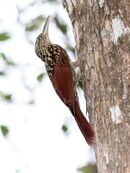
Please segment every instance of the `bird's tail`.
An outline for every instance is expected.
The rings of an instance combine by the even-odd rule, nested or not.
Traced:
[[[94,141],[94,132],[86,118],[84,116],[81,110],[77,101],[75,101],[73,106],[69,107],[70,111],[71,111],[79,127],[79,128],[81,131],[86,141],[89,145],[92,145]]]

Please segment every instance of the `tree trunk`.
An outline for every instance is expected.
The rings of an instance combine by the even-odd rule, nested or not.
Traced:
[[[84,90],[86,101],[86,107],[89,114],[89,118],[95,132],[95,141],[94,148],[97,160],[98,173],[130,173],[130,27],[130,0],[99,0],[95,1],[91,0],[63,0],[63,4],[69,14],[73,26],[76,43],[76,48],[78,57],[80,60],[80,67],[82,75]]]

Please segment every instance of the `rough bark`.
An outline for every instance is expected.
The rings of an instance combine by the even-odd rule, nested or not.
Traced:
[[[98,171],[100,173],[130,173],[130,0],[95,0],[63,0],[63,4],[69,15],[73,26],[76,43],[77,56],[80,60],[80,67],[82,74],[83,83],[86,102],[86,107],[89,114],[90,121],[95,131],[95,142],[94,149],[96,154]]]

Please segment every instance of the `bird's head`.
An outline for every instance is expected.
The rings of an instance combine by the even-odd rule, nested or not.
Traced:
[[[45,22],[42,33],[41,32],[37,38],[36,37],[35,47],[35,51],[38,57],[42,58],[42,55],[43,57],[46,50],[51,43],[49,39],[48,28],[49,30],[49,22],[50,16],[48,16]]]

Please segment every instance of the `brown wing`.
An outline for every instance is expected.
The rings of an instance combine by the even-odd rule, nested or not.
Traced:
[[[66,52],[61,48],[60,55],[58,59],[56,64],[54,66],[54,74],[52,78],[51,79],[53,85],[56,92],[63,102],[67,105],[71,102],[72,102],[73,96],[74,96],[73,81],[72,72],[68,56]]]

